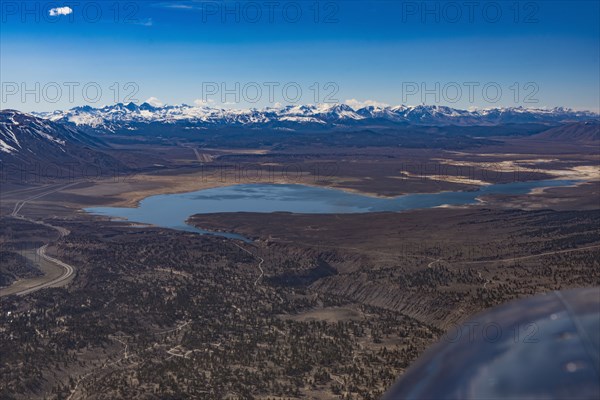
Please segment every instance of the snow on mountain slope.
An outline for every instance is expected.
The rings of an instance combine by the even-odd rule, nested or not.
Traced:
[[[34,165],[38,170],[44,166],[51,169],[56,168],[72,168],[77,165],[93,165],[99,168],[122,168],[122,164],[104,152],[105,146],[103,142],[82,132],[72,125],[57,123],[13,110],[0,110],[0,162],[13,167],[29,165],[31,171]]]
[[[543,123],[547,124],[580,121],[598,118],[598,114],[561,108],[547,109],[499,108],[473,111],[461,110],[443,106],[413,106],[380,107],[372,106],[356,109],[344,104],[295,105],[277,108],[253,109],[224,109],[183,105],[155,107],[147,103],[139,105],[132,103],[126,104],[119,103],[114,105],[97,108],[87,106],[74,108],[70,110],[35,114],[39,117],[58,122],[68,122],[74,125],[100,129],[111,132],[123,129],[134,130],[137,125],[161,123],[172,124],[184,124],[198,126],[232,126],[301,128],[318,126],[325,127],[366,126],[376,124],[392,125],[401,124],[442,126],[449,125],[467,126],[474,125],[498,125],[512,123]]]
[[[0,151],[11,154],[20,152],[29,148],[26,145],[33,141],[45,142],[48,146],[53,146],[57,148],[63,148],[65,144],[64,136],[72,136],[72,129],[68,127],[63,127],[47,121],[11,110],[8,110],[0,112]]]

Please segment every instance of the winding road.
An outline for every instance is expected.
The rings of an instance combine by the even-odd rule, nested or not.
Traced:
[[[262,264],[263,264],[265,260],[261,257],[259,257],[253,254],[253,253],[234,242],[233,243],[233,244],[245,252],[249,254],[255,258],[259,258],[259,263],[257,267],[259,268],[260,272],[260,273],[259,277],[255,280],[254,285],[256,286],[259,281],[261,280],[264,275],[264,271],[262,268]]]
[[[75,271],[74,267],[61,261],[51,257],[45,254],[48,244],[36,249],[36,254],[47,261],[63,268],[64,270],[63,274],[56,278],[49,281],[29,288],[15,293],[13,293],[19,296],[24,296],[42,289],[50,287],[57,287],[67,283]]]
[[[58,287],[67,284],[75,272],[75,268],[68,264],[55,258],[51,257],[46,254],[48,243],[35,250],[33,261],[39,269],[43,271],[47,268],[41,264],[44,261],[62,270],[62,274],[56,277],[46,273],[43,277],[21,280],[6,288],[0,289],[0,297],[11,295],[25,296],[40,290],[51,287]],[[63,227],[56,226],[40,221],[27,218],[19,214],[21,210],[28,202],[65,189],[79,183],[78,182],[62,185],[57,188],[53,187],[49,190],[34,195],[23,200],[16,201],[11,217],[53,229],[59,232],[60,238],[64,237],[70,234],[69,230]],[[23,287],[23,290],[16,289],[19,287]]]

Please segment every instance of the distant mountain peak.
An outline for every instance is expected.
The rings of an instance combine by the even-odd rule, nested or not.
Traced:
[[[131,111],[135,111],[139,110],[139,108],[135,103],[131,102],[124,107]]]

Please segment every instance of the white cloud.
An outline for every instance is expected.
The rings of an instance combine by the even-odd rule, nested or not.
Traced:
[[[166,8],[182,9],[186,10],[192,10],[195,8],[190,5],[184,4],[167,4],[163,6]]]
[[[195,101],[194,99],[194,104],[199,107],[208,106],[212,104],[214,104],[214,100],[210,99],[206,100],[200,99],[196,99]]]
[[[64,6],[66,7],[61,7],[53,8],[49,10],[49,15],[51,16],[68,15],[73,13],[73,11],[70,7]]]
[[[160,107],[164,105],[158,98],[154,97],[151,97],[144,101],[154,107]]]
[[[140,20],[134,23],[137,25],[139,25],[149,27],[153,26],[153,22],[152,18],[148,18]]]
[[[186,0],[182,1],[177,1],[171,0],[167,2],[162,2],[154,4],[155,7],[164,8],[176,9],[187,10],[202,10],[203,8],[202,4],[194,4],[197,2],[193,1]]]
[[[363,108],[368,106],[381,107],[386,107],[390,105],[385,103],[384,103],[373,100],[370,100],[360,101],[356,99],[349,99],[344,101],[344,103],[355,109],[358,109]]]

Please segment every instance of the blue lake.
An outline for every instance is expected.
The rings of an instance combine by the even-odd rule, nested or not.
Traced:
[[[156,225],[162,227],[245,240],[241,235],[211,232],[199,229],[187,224],[186,220],[192,215],[199,214],[237,212],[252,212],[261,213],[284,212],[318,214],[345,213],[392,212],[436,207],[444,205],[460,205],[475,204],[480,196],[496,194],[525,194],[536,188],[543,187],[569,186],[577,182],[572,180],[547,180],[543,181],[517,182],[484,186],[474,191],[444,192],[432,194],[411,194],[390,198],[381,198],[346,192],[336,189],[299,185],[261,184],[245,184],[209,189],[186,193],[158,195],[149,197],[141,201],[138,208],[94,207],[85,209],[88,213],[126,219],[133,222]]]

